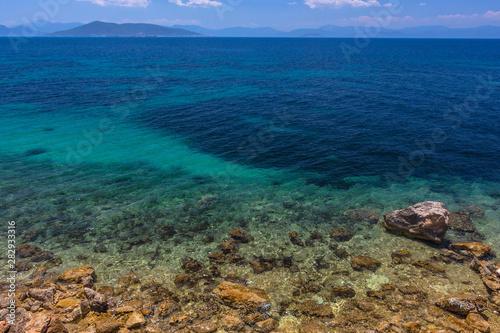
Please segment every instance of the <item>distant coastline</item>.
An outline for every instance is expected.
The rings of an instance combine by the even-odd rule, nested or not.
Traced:
[[[381,29],[375,34],[366,35],[359,27],[324,26],[316,29],[298,29],[287,32],[267,27],[257,28],[251,28],[237,27],[221,29],[209,29],[194,25],[176,25],[169,27],[151,24],[135,23],[120,24],[96,21],[87,24],[79,23],[48,23],[39,29],[28,26],[5,27],[0,25],[0,37],[12,37],[16,36],[31,37],[100,37],[143,38],[186,37],[221,37],[276,38],[387,38],[452,39],[500,39],[500,26],[482,26],[474,28],[464,28],[456,29],[443,26],[426,26],[398,29]]]

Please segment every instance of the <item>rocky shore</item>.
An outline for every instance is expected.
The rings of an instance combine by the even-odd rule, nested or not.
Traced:
[[[16,290],[15,326],[8,324],[9,284],[0,283],[0,333],[120,332],[183,332],[187,333],[234,332],[316,333],[327,332],[440,332],[500,332],[500,264],[489,246],[477,240],[467,216],[447,211],[442,203],[426,202],[386,214],[382,223],[376,212],[360,210],[345,212],[350,219],[373,225],[380,222],[388,231],[387,236],[398,241],[367,252],[357,245],[359,241],[355,228],[334,226],[327,234],[316,230],[305,236],[293,230],[284,231],[288,243],[283,246],[291,251],[277,251],[259,257],[246,255],[251,248],[267,243],[242,229],[230,228],[225,239],[219,239],[216,249],[203,260],[188,257],[180,258],[181,272],[160,281],[144,278],[146,272],[131,272],[121,277],[112,285],[99,279],[100,271],[88,265],[63,271],[59,269],[61,261],[49,252],[32,245],[21,245],[16,249],[18,258],[22,259],[16,266],[16,271],[29,273],[29,277],[19,281]],[[470,233],[468,240],[447,242],[443,238],[448,228]],[[322,259],[323,248],[336,258],[334,266]],[[300,257],[313,258],[311,266],[300,265]]]

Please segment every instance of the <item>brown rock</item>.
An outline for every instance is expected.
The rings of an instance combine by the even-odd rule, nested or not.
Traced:
[[[293,231],[289,233],[290,240],[292,243],[293,244],[299,246],[305,246],[305,244],[301,239],[296,231]]]
[[[238,275],[233,274],[229,274],[223,279],[226,281],[227,281],[244,285],[246,285],[248,284],[248,280],[246,278],[238,276]]]
[[[144,317],[140,312],[136,311],[134,311],[127,320],[125,324],[126,327],[130,329],[137,328],[142,326],[146,324],[146,321]]]
[[[160,317],[165,318],[177,312],[181,312],[181,307],[175,302],[171,300],[167,300],[160,303],[157,310]]]
[[[385,290],[368,290],[366,293],[367,296],[373,298],[379,299],[382,300],[386,299],[387,295],[388,295],[392,292],[391,291]]]
[[[359,309],[364,312],[374,311],[374,305],[368,302],[360,301],[355,301],[354,305]]]
[[[483,333],[489,333],[491,329],[490,324],[479,314],[475,313],[471,313],[466,317],[466,322],[473,328]]]
[[[269,319],[262,321],[256,323],[254,327],[254,328],[257,332],[268,333],[272,331],[278,326],[278,322],[274,319],[273,318],[269,318]]]
[[[189,329],[195,333],[211,333],[217,331],[218,327],[216,322],[212,321],[208,321],[198,320],[189,325]]]
[[[447,311],[455,313],[461,315],[466,316],[472,312],[481,312],[485,310],[487,305],[487,299],[483,297],[470,294],[459,294],[452,296],[438,300],[436,303],[439,307]]]
[[[475,230],[475,226],[474,224],[467,213],[459,212],[450,212],[449,221],[449,225],[451,229],[460,231],[469,232],[474,232]]]
[[[465,255],[446,249],[442,249],[438,250],[440,251],[439,259],[444,262],[449,262],[453,261],[458,262],[463,262],[469,260],[470,260],[470,254],[468,253]]]
[[[178,274],[175,278],[174,276],[174,282],[176,286],[180,287],[193,284],[193,282],[191,278],[188,274],[184,273],[179,275]]]
[[[68,331],[64,326],[60,320],[56,318],[46,314],[41,314],[37,315],[30,320],[22,330],[23,333],[67,333]]]
[[[459,251],[462,253],[469,253],[473,255],[478,258],[482,258],[490,254],[491,246],[482,243],[476,242],[469,242],[467,243],[455,243],[450,245],[450,248],[455,251]]]
[[[76,269],[71,269],[64,272],[63,273],[58,279],[59,281],[67,283],[81,283],[83,278],[90,276],[95,280],[96,276],[94,268],[90,266],[82,266]]]
[[[186,324],[190,321],[189,317],[186,314],[182,313],[175,313],[169,318],[167,322],[171,325],[177,325],[182,326]]]
[[[333,288],[332,291],[332,295],[335,296],[343,298],[354,298],[356,293],[355,290],[350,287],[346,285],[344,285],[342,286]]]
[[[377,223],[379,219],[379,215],[377,211],[366,209],[360,209],[356,210],[349,210],[343,213],[347,216],[352,220],[359,221],[364,221],[368,222],[372,224],[376,224]]]
[[[312,300],[308,300],[301,304],[301,309],[303,313],[310,316],[323,317],[332,317],[333,315],[331,307],[327,305],[318,304],[316,301]]]
[[[248,315],[243,318],[244,321],[247,325],[252,326],[256,324],[257,322],[266,320],[267,317],[264,315],[260,313],[253,313]]]
[[[208,255],[209,261],[219,264],[224,262],[226,258],[226,256],[222,253],[219,252],[215,253],[211,253]]]
[[[397,264],[410,263],[411,260],[410,259],[412,255],[411,252],[405,249],[400,249],[402,250],[396,250],[391,253],[392,262],[395,264]]]
[[[11,329],[11,325],[4,321],[0,321],[0,333],[10,333]]]
[[[301,321],[299,329],[299,333],[330,333],[334,332],[334,330],[330,328],[324,323],[318,320],[306,319]]]
[[[138,284],[142,283],[141,282],[140,278],[133,272],[132,271],[127,274],[122,276],[118,279],[118,283],[119,283],[126,286]]]
[[[236,240],[232,239],[229,240],[222,243],[218,245],[218,249],[227,254],[229,253],[233,253],[238,251],[238,243]]]
[[[98,333],[114,333],[118,331],[121,325],[119,322],[107,315],[101,317],[97,317],[95,321],[95,332]]]
[[[370,257],[361,255],[359,256],[353,257],[351,260],[351,267],[356,270],[364,270],[362,269],[376,270],[381,264],[380,262]]]
[[[28,271],[33,268],[33,266],[30,262],[26,261],[20,261],[22,262],[17,262],[15,265],[15,271],[19,272]]]
[[[449,213],[444,204],[437,202],[427,201],[407,208],[403,210],[397,210],[384,215],[384,225],[387,229],[397,231],[408,236],[432,241],[440,244],[448,228]]]
[[[108,308],[108,305],[106,297],[104,295],[97,292],[92,289],[88,288],[84,288],[84,294],[87,299],[89,303],[90,309],[95,312],[106,312]]]
[[[223,320],[223,325],[227,330],[232,331],[237,331],[242,330],[245,326],[244,322],[238,318],[233,316],[225,316]]]
[[[249,262],[254,272],[254,273],[258,274],[262,273],[266,271],[269,271],[273,269],[273,265],[271,263],[263,261],[251,261]]]
[[[56,289],[52,287],[53,288],[43,289],[30,289],[28,293],[30,297],[43,303],[47,305],[51,305],[54,301],[54,297],[56,290]]]
[[[337,228],[332,228],[330,231],[330,238],[332,238],[338,242],[345,242],[350,240],[354,235],[352,232],[343,227],[339,227]]]
[[[445,269],[440,265],[436,262],[430,262],[419,260],[415,261],[413,261],[410,263],[414,266],[418,267],[423,268],[430,271],[434,273],[441,274],[445,273]]]
[[[184,257],[181,262],[181,266],[187,274],[188,273],[192,273],[200,271],[202,268],[202,264],[198,261],[194,259],[189,257]]]
[[[403,326],[405,329],[407,333],[419,333],[420,331],[421,325],[417,322],[411,322],[403,324]]]
[[[213,291],[220,298],[223,303],[231,307],[244,310],[248,312],[261,311],[267,311],[270,307],[270,300],[264,290],[224,281]]]
[[[232,263],[237,264],[242,263],[244,262],[244,258],[238,255],[233,253],[230,253],[225,255],[225,262],[228,263]]]
[[[228,230],[228,233],[233,239],[242,243],[248,243],[250,238],[250,236],[245,232],[239,229],[235,228]]]

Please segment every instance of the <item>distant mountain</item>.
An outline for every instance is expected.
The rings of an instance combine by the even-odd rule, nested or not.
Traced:
[[[9,34],[10,30],[10,29],[5,26],[1,25],[0,26],[0,36],[7,36]]]
[[[29,36],[27,37],[41,36],[58,31],[70,29],[83,25],[83,23],[61,23],[43,22],[36,25],[37,26],[29,24],[15,26],[8,28],[0,25],[0,36],[13,36],[11,35],[20,36]]]
[[[178,25],[171,28],[176,28],[185,29],[209,36],[222,37],[319,37],[342,38],[355,38],[364,32],[363,27],[342,27],[329,25],[314,29],[298,29],[288,32],[280,31],[269,27],[263,28],[243,28],[239,27],[220,29],[208,29],[198,26],[192,25],[186,26]],[[500,38],[500,27],[494,26],[485,26],[474,28],[455,29],[442,26],[421,26],[417,27],[400,29],[382,29],[372,38]]]
[[[167,27],[157,25],[132,23],[122,24],[108,23],[97,21],[88,24],[76,23],[48,23],[38,24],[39,28],[34,31],[32,26],[26,25],[11,27],[0,26],[0,36],[16,35],[29,36],[70,37],[197,37],[202,36],[225,37],[249,37],[312,38],[316,37],[333,38],[354,38],[363,34],[363,27],[342,27],[329,25],[314,29],[298,29],[287,32],[268,27],[254,28],[236,27],[221,29],[209,29],[194,25],[178,25]],[[455,29],[442,26],[420,26],[411,28],[395,29],[382,29],[376,34],[369,37],[376,38],[500,38],[500,26],[482,26],[474,28],[467,28]]]
[[[170,28],[152,24],[130,23],[123,24],[109,23],[97,21],[71,29],[48,34],[45,36],[50,37],[194,37],[203,36],[201,34],[183,29]]]

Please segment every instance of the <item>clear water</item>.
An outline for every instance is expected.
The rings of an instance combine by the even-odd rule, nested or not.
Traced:
[[[262,257],[278,253],[292,229],[302,234],[343,224],[347,209],[373,209],[381,214],[426,200],[443,201],[450,210],[460,210],[472,203],[484,209],[485,216],[473,220],[487,242],[500,252],[500,158],[500,40],[373,40],[348,62],[339,46],[351,40],[317,39],[32,39],[14,54],[7,39],[0,39],[0,169],[0,212],[3,221],[16,220],[24,242],[36,244],[63,258],[63,268],[90,263],[111,280],[132,269],[156,276],[178,272],[179,259],[187,255],[206,261],[206,255],[214,251],[231,226],[247,230],[263,245],[245,249],[247,257]],[[388,237],[379,225],[359,225],[366,251],[386,243]],[[178,233],[170,239],[162,238],[160,230],[163,225],[174,225]],[[93,250],[103,245],[107,252]]]

